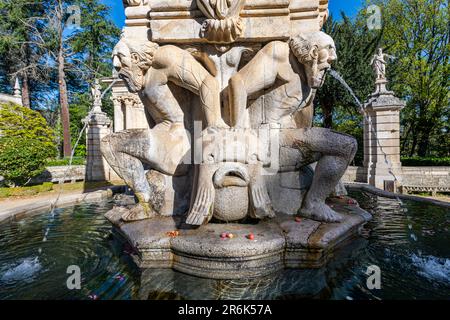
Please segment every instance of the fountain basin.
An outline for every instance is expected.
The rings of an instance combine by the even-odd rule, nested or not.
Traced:
[[[362,226],[371,219],[371,215],[357,206],[347,205],[337,199],[331,205],[345,217],[341,223],[326,224],[307,219],[295,220],[294,216],[280,214],[274,219],[253,224],[213,223],[195,229],[183,224],[181,217],[163,217],[127,223],[122,222],[120,218],[125,208],[115,207],[106,214],[106,218],[113,223],[116,233],[134,249],[132,255],[134,262],[141,268],[170,268],[194,276],[215,279],[237,279],[264,276],[288,268],[319,268],[324,266],[332,255],[333,251],[348,240],[358,235]],[[220,237],[224,232],[233,234],[232,239]],[[179,230],[179,235],[175,237],[170,232]],[[249,234],[254,234],[254,240],[247,239]]]
[[[38,214],[29,214],[0,223],[0,299],[94,299],[149,299],[245,299],[258,300],[312,298],[340,300],[381,299],[447,299],[450,295],[450,252],[448,244],[450,240],[450,210],[446,207],[405,199],[401,206],[398,200],[381,197],[359,192],[351,192],[351,196],[359,201],[361,207],[373,214],[373,219],[364,225],[360,237],[332,253],[333,257],[324,268],[304,269],[287,269],[262,277],[223,280],[200,278],[176,271],[170,268],[139,270],[128,253],[132,251],[129,245],[122,246],[115,240],[124,239],[111,236],[112,225],[103,217],[113,206],[113,202],[85,203],[67,208],[57,208],[54,220],[50,221],[48,211],[42,211]],[[70,290],[63,285],[69,276],[66,272],[68,265],[79,264],[83,274],[82,290]],[[378,265],[382,271],[382,290],[368,290],[366,286],[367,277],[366,270],[369,265]],[[47,241],[42,243],[43,234],[50,222],[52,226]],[[40,247],[43,253],[36,259]]]

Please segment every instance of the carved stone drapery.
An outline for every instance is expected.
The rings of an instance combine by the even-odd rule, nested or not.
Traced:
[[[208,19],[206,19],[202,26],[201,36],[213,43],[230,43],[236,41],[242,34],[244,30],[244,25],[241,18],[239,16],[240,12],[244,6],[245,0],[197,0],[197,4],[199,8]]]

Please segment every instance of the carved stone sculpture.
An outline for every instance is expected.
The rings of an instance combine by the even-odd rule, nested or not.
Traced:
[[[333,248],[356,234],[370,216],[347,198],[330,196],[338,190],[342,194],[346,190],[338,183],[355,154],[357,146],[354,138],[328,129],[312,127],[314,97],[324,82],[326,73],[337,56],[333,39],[320,30],[328,15],[328,0],[129,0],[125,11],[126,19],[122,38],[113,51],[114,68],[128,88],[115,89],[123,99],[115,99],[115,110],[124,124],[116,126],[116,132],[103,139],[100,147],[109,164],[133,191],[138,201],[124,206],[119,204],[106,215],[135,250],[134,259],[141,268],[172,268],[191,275],[209,278],[226,279],[259,276],[287,268],[322,267],[333,253]],[[149,125],[134,129],[128,116],[133,105],[145,106]]]
[[[130,221],[148,218],[157,214],[150,204],[150,186],[145,175],[144,162],[152,168],[169,175],[175,175],[183,171],[183,159],[190,150],[190,142],[184,126],[184,114],[177,100],[174,96],[169,86],[169,82],[186,89],[199,96],[207,125],[214,127],[227,127],[221,118],[220,107],[219,87],[217,81],[187,52],[175,46],[159,46],[153,42],[137,43],[130,43],[122,39],[116,46],[113,52],[113,63],[119,75],[125,82],[130,92],[137,92],[156,124],[151,130],[143,129],[122,131],[103,138],[102,151],[107,161],[120,177],[134,190],[139,201],[136,207],[122,218],[126,221]]]
[[[265,119],[269,122],[279,123],[283,122],[283,118],[291,116],[300,109],[311,104],[317,90],[323,83],[326,71],[336,58],[335,46],[332,38],[322,32],[317,32],[292,38],[289,43],[275,41],[270,43],[260,50],[253,60],[230,79],[231,113],[235,127],[246,127],[244,114],[246,110],[248,97],[267,90],[274,89],[270,94],[275,95],[279,103],[267,105]],[[356,152],[356,140],[352,137],[323,128],[309,128],[297,129],[287,128],[280,131],[280,146],[296,149],[300,152],[302,159],[298,159],[297,166],[304,166],[317,161],[313,182],[304,200],[301,210],[302,215],[318,221],[333,222],[341,222],[341,216],[325,204],[325,200],[334,190]]]
[[[377,81],[378,80],[386,80],[386,66],[387,62],[384,58],[390,58],[391,56],[384,53],[382,48],[379,48],[376,53],[373,57],[370,64],[372,65],[376,76]]]
[[[202,27],[201,35],[206,38],[211,42],[216,43],[230,43],[236,41],[238,37],[242,35],[244,27],[242,20],[239,16],[239,14],[243,7],[245,0],[197,0],[197,5],[207,18],[203,24]]]
[[[200,138],[204,144],[203,148],[204,160],[201,164],[197,165],[196,182],[191,209],[185,222],[192,225],[201,225],[208,222],[213,216],[219,220],[228,221],[234,221],[243,219],[248,215],[253,218],[262,219],[267,217],[271,218],[275,217],[267,190],[262,175],[263,163],[256,147],[259,142],[255,133],[250,130],[223,130],[219,132],[206,133]]]

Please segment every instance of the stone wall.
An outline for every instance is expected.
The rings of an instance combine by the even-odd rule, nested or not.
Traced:
[[[85,165],[73,165],[68,170],[68,166],[61,166],[47,167],[45,171],[40,175],[32,180],[32,183],[55,182],[54,183],[64,182],[68,182],[85,181],[85,173],[86,169]]]
[[[402,192],[415,191],[450,192],[450,167],[445,166],[441,167],[433,166],[435,167],[402,167],[401,171],[402,187]],[[367,177],[363,167],[356,167],[349,167],[342,180],[347,183],[357,182],[362,183],[367,183]]]
[[[17,104],[22,105],[22,99],[20,96],[16,96],[2,93],[0,93],[0,103],[10,102],[13,103]]]
[[[433,187],[437,187],[447,189],[448,193],[450,190],[450,167],[402,167],[402,185],[412,187],[416,186]]]
[[[367,183],[367,175],[364,168],[363,167],[349,166],[346,172],[342,178],[344,182],[352,182]]]

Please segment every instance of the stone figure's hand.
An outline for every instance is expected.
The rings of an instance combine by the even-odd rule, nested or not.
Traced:
[[[142,220],[151,218],[156,216],[156,214],[149,204],[147,203],[139,203],[129,210],[122,215],[122,220],[125,222],[129,222]]]
[[[199,187],[196,197],[195,201],[189,214],[186,220],[186,223],[192,225],[200,225],[204,224],[206,220],[212,216],[212,209],[214,198],[214,187],[211,182],[211,186],[206,186],[204,185]]]

